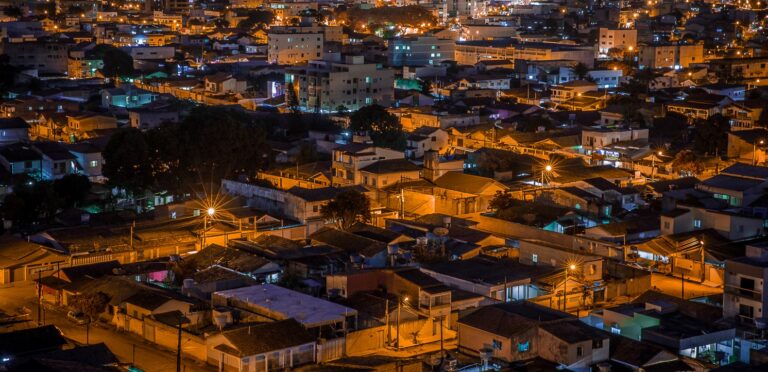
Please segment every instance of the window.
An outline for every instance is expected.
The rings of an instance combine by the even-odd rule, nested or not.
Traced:
[[[598,349],[603,347],[603,340],[593,340],[593,343],[592,348],[594,349]]]
[[[538,255],[536,254],[532,254],[532,262],[534,263],[538,263]]]
[[[493,349],[500,350],[502,349],[502,342],[498,340],[494,339],[492,341],[492,345]]]
[[[89,166],[92,168],[94,168],[98,166],[98,161],[94,160],[92,160],[89,162]]]
[[[319,211],[319,207],[316,205],[314,205],[313,208],[313,212],[315,212],[315,213]]]
[[[529,351],[530,347],[530,341],[525,341],[527,342],[518,343],[517,346],[518,352],[525,352]]]
[[[576,349],[576,353],[577,357],[579,357],[583,356],[583,348],[582,346],[578,346]]]
[[[697,229],[701,228],[702,224],[702,221],[699,219],[694,219],[693,222],[693,226],[696,230]]]

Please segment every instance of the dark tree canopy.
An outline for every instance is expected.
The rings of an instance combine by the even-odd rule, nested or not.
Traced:
[[[250,30],[257,26],[264,27],[271,24],[274,20],[275,15],[271,11],[265,10],[253,10],[248,13],[247,18],[239,22],[237,26],[238,28]]]
[[[169,123],[144,133],[134,129],[118,133],[110,140],[104,153],[105,163],[104,173],[109,179],[111,185],[133,191],[148,189],[154,186],[178,195],[190,192],[194,187],[202,182],[218,184],[222,178],[240,175],[252,176],[270,162],[270,147],[266,140],[266,133],[263,129],[269,123],[259,122],[241,112],[219,107],[201,106],[194,109],[185,120],[179,123]]]
[[[61,197],[63,205],[66,207],[75,207],[85,199],[91,188],[91,184],[87,176],[77,174],[69,174],[53,182],[54,190],[59,197]]]
[[[346,190],[341,192],[333,199],[321,209],[321,213],[324,218],[334,223],[337,228],[341,230],[347,230],[353,225],[358,222],[367,222],[371,220],[370,207],[370,201],[366,195],[356,190]]]
[[[110,185],[123,188],[130,192],[136,192],[147,189],[152,185],[153,179],[150,158],[150,148],[143,133],[136,129],[127,129],[114,134],[107,144],[103,153],[104,160],[103,173],[109,180]]]
[[[105,77],[119,77],[133,74],[133,60],[131,56],[122,50],[110,45],[104,44],[99,44],[93,49],[93,53],[102,59],[104,64],[102,71]]]
[[[350,118],[350,129],[356,132],[367,132],[371,137],[374,143],[378,146],[388,147],[400,150],[405,149],[405,136],[401,125],[398,118],[388,112],[384,107],[377,105],[370,105],[362,108],[352,114]]]
[[[730,127],[728,119],[719,114],[717,114],[704,121],[697,122],[694,129],[693,148],[694,152],[698,154],[705,154],[716,155],[727,149],[727,140]]]

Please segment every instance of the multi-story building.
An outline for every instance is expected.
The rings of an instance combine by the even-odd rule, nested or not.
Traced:
[[[300,16],[302,12],[310,10],[318,11],[318,2],[300,1],[271,1],[269,4],[269,9],[274,13],[276,22],[279,24],[288,24],[290,20]]]
[[[446,0],[448,18],[453,18],[461,20],[472,19],[479,19],[485,17],[487,14],[487,0]]]
[[[82,48],[75,48],[77,49],[70,50],[68,59],[67,70],[68,76],[71,78],[90,78],[96,76],[96,72],[104,67],[103,59],[94,54],[89,50]]]
[[[605,58],[609,57],[609,51],[615,48],[623,50],[627,50],[631,47],[633,50],[637,48],[637,30],[633,29],[620,29],[600,28],[599,30],[598,49],[597,47],[598,54],[598,58]]]
[[[315,31],[304,31],[300,28],[280,28],[282,29],[271,30],[268,34],[268,62],[275,64],[290,65],[305,63],[311,60],[321,59],[323,56],[323,49],[324,37],[323,33]]]
[[[682,68],[686,68],[693,64],[704,63],[704,46],[702,43],[694,44],[659,44],[641,45],[639,48],[639,64],[641,68],[673,68],[677,69]]]
[[[36,69],[39,73],[48,74],[65,74],[68,69],[68,45],[60,42],[36,42],[4,43],[0,43],[0,53],[8,56],[9,60],[9,64],[25,69]]]
[[[455,58],[458,63],[473,65],[483,60],[496,59],[539,61],[568,60],[580,62],[591,68],[594,64],[594,48],[590,46],[581,46],[540,42],[522,43],[512,39],[499,39],[495,40],[468,41],[455,43]]]
[[[768,58],[764,57],[756,57],[752,58],[731,58],[712,60],[709,62],[710,70],[722,77],[745,78],[768,78]]]
[[[765,312],[768,307],[768,297],[766,293],[768,289],[768,247],[747,245],[746,250],[746,256],[727,260],[725,264],[725,288],[723,300],[723,316],[727,319],[732,319],[743,325],[754,327],[764,328],[766,324]]]
[[[454,50],[455,42],[452,40],[442,39],[432,36],[419,36],[415,37],[405,37],[392,40],[389,45],[388,54],[388,61],[391,66],[419,66],[439,64],[442,61],[454,59]]]
[[[343,106],[353,111],[367,105],[378,104],[385,106],[389,106],[394,94],[394,72],[373,63],[365,63],[363,56],[346,56],[342,62],[340,54],[329,54],[325,60],[313,60],[306,66],[289,69],[285,75],[287,87],[293,86],[300,108],[307,111],[330,112],[336,111],[338,107]],[[285,99],[291,99],[287,93]]]
[[[332,183],[337,186],[356,185],[362,183],[363,179],[360,170],[381,160],[396,159],[404,159],[404,153],[393,149],[378,147],[371,144],[351,143],[334,149],[332,163]]]

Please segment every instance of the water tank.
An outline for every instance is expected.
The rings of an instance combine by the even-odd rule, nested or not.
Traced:
[[[195,285],[195,283],[193,279],[189,278],[183,280],[183,287],[184,289],[188,289],[194,287]]]

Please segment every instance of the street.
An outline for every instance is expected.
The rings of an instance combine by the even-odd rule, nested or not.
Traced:
[[[146,341],[135,335],[116,331],[110,326],[99,323],[94,323],[89,327],[88,340],[89,344],[105,343],[121,362],[133,364],[144,371],[151,372],[161,372],[174,371],[176,367],[176,357],[175,352],[167,350]],[[14,287],[0,288],[0,311],[9,314],[17,313],[19,308],[25,307],[32,310],[29,317],[30,321],[5,327],[2,332],[32,327],[36,325],[38,312],[37,300],[34,283],[15,283]],[[66,319],[66,309],[58,309],[51,310],[51,306],[44,306],[44,323],[56,325],[66,337],[76,343],[85,344],[87,327],[83,325],[78,325]],[[216,371],[214,367],[192,360],[186,360],[182,358],[182,371]]]
[[[652,288],[655,288],[664,293],[678,297],[681,297],[682,283],[681,279],[657,273],[652,274],[651,284]],[[688,299],[723,293],[723,289],[704,285],[686,280],[684,286],[685,293],[685,298]]]

